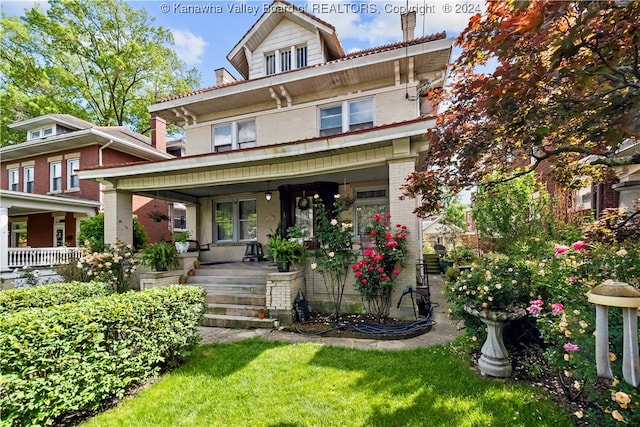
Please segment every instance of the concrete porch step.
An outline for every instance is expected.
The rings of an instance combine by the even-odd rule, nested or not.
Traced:
[[[188,282],[192,284],[205,284],[209,283],[220,284],[251,284],[266,285],[266,276],[260,276],[230,275],[199,275],[197,274],[188,278]]]
[[[209,292],[207,293],[206,302],[209,304],[230,304],[235,305],[266,306],[266,295],[263,293],[262,295],[254,294],[217,294]]]
[[[216,303],[207,303],[206,313],[211,314],[235,316],[239,316],[257,318],[260,309],[265,309],[264,305],[231,304]]]
[[[198,286],[204,289],[207,293],[216,295],[225,294],[241,294],[262,295],[266,295],[266,283],[258,284],[232,284],[204,283],[199,284],[195,283],[188,283],[191,285]]]
[[[204,317],[203,326],[215,327],[236,328],[246,329],[265,328],[270,329],[275,327],[275,319],[268,319],[270,318],[260,319],[257,317],[237,316],[212,314],[205,314]]]

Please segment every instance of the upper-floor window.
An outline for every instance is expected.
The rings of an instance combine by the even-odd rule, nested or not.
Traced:
[[[34,182],[35,178],[34,167],[32,166],[26,166],[28,167],[24,167],[23,171],[24,179],[24,192],[29,193],[34,193]]]
[[[268,75],[275,74],[276,72],[276,57],[275,53],[272,53],[265,56],[265,74]]]
[[[9,190],[14,191],[19,191],[19,171],[18,167],[13,169],[9,169],[8,172],[8,176]]]
[[[50,192],[60,192],[62,189],[61,185],[62,183],[62,165],[60,161],[50,162]]]
[[[307,65],[307,48],[306,46],[296,47],[296,67],[299,68],[306,67]]]
[[[54,126],[49,126],[38,129],[30,130],[29,135],[29,140],[34,139],[47,137],[53,135],[54,130]]]
[[[77,174],[77,169],[79,169],[80,163],[79,159],[75,158],[76,159],[71,159],[67,160],[67,189],[79,189],[79,178]]]
[[[256,125],[254,120],[249,121],[235,122],[213,127],[213,152],[221,152],[235,149],[252,147],[256,145],[257,138],[256,131]]]
[[[257,220],[256,199],[247,199],[245,200],[235,200],[217,201],[215,204],[215,240],[222,242],[236,242],[241,241],[256,240]]]
[[[320,120],[320,136],[326,136],[354,130],[370,128],[374,123],[374,111],[373,98],[367,98],[353,101],[345,101],[340,104],[320,108],[319,112]]]

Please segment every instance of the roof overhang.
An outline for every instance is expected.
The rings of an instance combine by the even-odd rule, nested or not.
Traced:
[[[400,48],[354,57],[264,77],[225,85],[157,103],[150,106],[149,111],[174,124],[182,125],[183,119],[175,112],[185,108],[196,117],[203,115],[227,112],[235,109],[273,104],[272,92],[280,93],[283,89],[294,99],[308,99],[310,94],[321,94],[337,87],[345,87],[361,85],[369,81],[371,87],[393,86],[398,66],[402,75],[407,75],[411,58],[415,81],[420,81],[444,70],[450,60],[453,38],[436,40]]]
[[[36,117],[17,122],[12,123],[8,125],[9,128],[21,131],[28,131],[35,128],[47,126],[47,125],[58,124],[68,127],[71,129],[78,129],[78,123],[74,123],[73,121],[67,120],[59,115],[48,114]]]
[[[170,154],[162,152],[150,146],[148,148],[141,144],[135,144],[131,142],[94,128],[80,130],[75,132],[51,136],[46,138],[30,140],[23,143],[11,145],[0,148],[0,155],[3,162],[38,155],[69,149],[74,149],[95,144],[104,146],[111,142],[116,144],[113,149],[148,160],[156,160],[174,158]]]
[[[90,215],[95,215],[101,205],[99,201],[66,197],[19,192],[14,191],[0,190],[0,208],[7,208],[10,216],[17,216],[50,212],[69,212]]]

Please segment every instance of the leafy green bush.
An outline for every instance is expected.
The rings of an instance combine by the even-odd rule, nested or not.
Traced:
[[[88,240],[91,252],[102,252],[105,246],[104,235],[104,213],[99,214],[88,218],[81,223],[77,242],[85,244]],[[133,217],[133,247],[137,250],[141,249],[148,241],[148,237],[146,232],[136,217]]]
[[[48,307],[67,303],[76,302],[89,298],[109,295],[111,291],[110,287],[106,284],[94,282],[85,283],[81,282],[71,282],[69,283],[62,283],[52,284],[34,287],[27,287],[8,290],[0,292],[0,314],[16,311],[29,308]]]
[[[3,359],[0,370],[3,383],[0,410],[6,425],[53,425],[69,412],[98,409],[107,399],[123,396],[127,388],[155,376],[164,368],[179,363],[200,340],[198,329],[204,310],[204,292],[198,288],[175,285],[136,293],[117,294],[54,307],[29,309],[0,315],[0,353]]]

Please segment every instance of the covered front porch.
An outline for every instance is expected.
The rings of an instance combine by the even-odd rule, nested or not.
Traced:
[[[329,206],[336,195],[351,201],[351,208],[340,220],[352,223],[355,231],[354,241],[358,242],[373,213],[389,213],[394,223],[406,224],[410,232],[410,252],[407,267],[396,281],[398,297],[408,286],[415,286],[415,266],[421,255],[421,227],[419,219],[413,214],[417,201],[401,198],[400,189],[409,173],[414,172],[420,154],[426,147],[423,134],[429,122],[425,119],[308,141],[178,158],[173,160],[153,162],[144,165],[98,168],[79,172],[81,179],[95,179],[104,184],[105,217],[105,242],[116,237],[125,242],[132,242],[131,201],[134,194],[183,203],[186,207],[186,228],[200,244],[209,244],[211,250],[199,254],[201,263],[242,262],[248,244],[261,243],[266,252],[267,236],[297,224],[308,229],[309,257],[307,265],[296,267],[302,272],[309,300],[321,305],[327,301],[322,277],[307,267],[313,260],[313,230],[315,222],[312,198],[317,195]],[[344,296],[356,304],[361,300],[355,289],[347,289]]]

